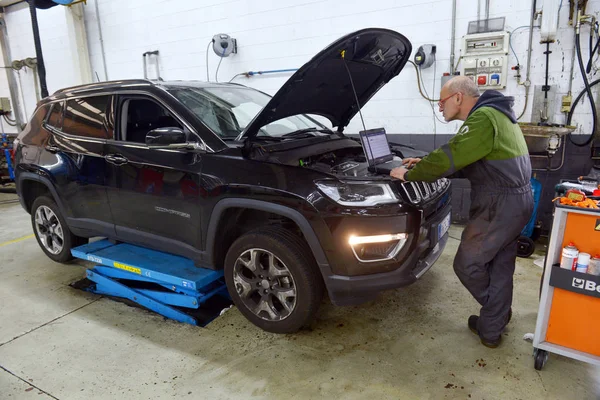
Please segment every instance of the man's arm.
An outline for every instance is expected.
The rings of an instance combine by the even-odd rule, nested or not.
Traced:
[[[427,155],[412,169],[407,172],[404,178],[410,181],[420,181],[431,182],[443,177],[447,177],[454,174],[469,165],[487,156],[493,149],[495,136],[494,133],[494,127],[484,110],[478,110],[469,117],[465,122],[458,133],[446,144]]]

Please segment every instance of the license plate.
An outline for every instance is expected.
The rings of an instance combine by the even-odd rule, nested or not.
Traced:
[[[451,214],[448,214],[438,226],[438,240],[442,238],[445,235],[449,228],[451,223]]]

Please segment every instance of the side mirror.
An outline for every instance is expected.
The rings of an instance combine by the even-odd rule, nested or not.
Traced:
[[[151,131],[146,134],[145,141],[148,146],[155,147],[167,147],[174,144],[186,144],[186,136],[184,132],[180,128],[172,127],[166,127],[164,128],[158,128]]]

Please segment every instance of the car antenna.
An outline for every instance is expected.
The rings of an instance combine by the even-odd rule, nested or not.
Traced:
[[[347,64],[345,57],[346,50],[342,50],[341,53],[341,57],[343,61],[346,70],[348,74],[352,89],[353,93],[361,120],[363,127],[365,131],[367,130],[361,110],[361,108],[357,95],[352,77],[351,73]]]

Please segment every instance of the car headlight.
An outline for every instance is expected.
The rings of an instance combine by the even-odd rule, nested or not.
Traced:
[[[381,183],[362,183],[340,182],[326,182],[322,181],[316,183],[319,190],[331,199],[341,205],[348,206],[373,206],[381,204],[397,203],[398,199],[389,185]]]

